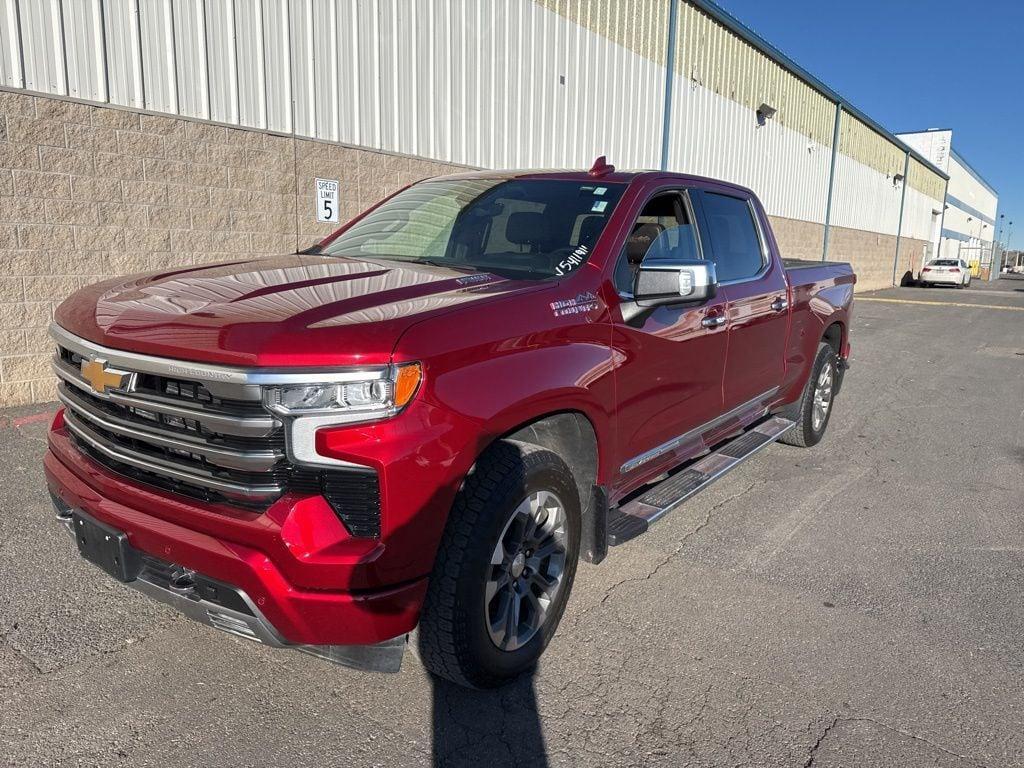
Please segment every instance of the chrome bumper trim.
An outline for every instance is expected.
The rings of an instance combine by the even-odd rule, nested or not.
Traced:
[[[165,604],[198,623],[244,639],[252,640],[270,647],[296,650],[339,665],[366,671],[392,673],[400,671],[408,636],[404,635],[373,645],[309,645],[288,643],[242,589],[229,585],[224,585],[238,596],[251,611],[251,615],[199,598],[190,590],[173,590],[148,580],[144,573],[126,585],[153,599]],[[71,524],[71,509],[56,496],[53,500],[58,522],[63,524],[73,541],[75,536]]]

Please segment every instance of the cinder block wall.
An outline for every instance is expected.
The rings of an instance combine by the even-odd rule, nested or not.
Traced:
[[[233,258],[287,253],[309,245],[338,226],[316,223],[314,177],[340,180],[341,222],[350,218],[388,193],[416,179],[462,170],[448,164],[266,133],[18,93],[0,92],[0,313],[0,407],[54,400],[54,382],[49,369],[52,345],[46,331],[56,304],[80,286],[111,276]]]
[[[394,190],[417,179],[463,170],[461,166],[346,146],[54,98],[0,91],[0,318],[0,407],[54,400],[54,381],[48,369],[52,346],[46,331],[55,306],[78,287],[107,277],[241,257],[276,255],[305,247],[337,226],[315,222],[315,176],[340,180],[340,218],[343,222]],[[890,286],[895,237],[833,227],[828,258],[852,261],[859,274],[858,291]],[[773,228],[784,256],[816,260],[821,256],[823,228],[820,224],[772,217]],[[898,279],[921,254],[922,241],[903,239]]]
[[[822,224],[779,217],[769,216],[770,221],[781,255],[785,258],[792,258],[808,260],[818,260],[822,259],[824,228]]]

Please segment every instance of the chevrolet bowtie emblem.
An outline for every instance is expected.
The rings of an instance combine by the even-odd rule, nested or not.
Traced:
[[[90,361],[83,361],[81,365],[81,372],[83,377],[96,392],[104,393],[109,389],[122,389],[130,381],[131,373],[109,368],[104,360],[97,359]]]

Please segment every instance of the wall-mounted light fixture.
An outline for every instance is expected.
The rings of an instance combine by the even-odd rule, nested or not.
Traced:
[[[756,112],[758,126],[764,126],[767,120],[771,119],[777,114],[777,109],[765,103],[761,103]]]

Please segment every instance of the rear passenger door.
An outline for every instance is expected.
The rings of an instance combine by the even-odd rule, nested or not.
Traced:
[[[776,393],[784,378],[786,346],[789,322],[788,286],[781,263],[771,255],[753,199],[748,195],[731,191],[701,190],[695,197],[708,251],[704,255],[715,262],[720,291],[726,303],[728,347],[723,386],[723,410],[760,410]]]

